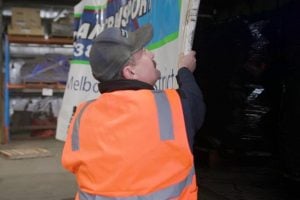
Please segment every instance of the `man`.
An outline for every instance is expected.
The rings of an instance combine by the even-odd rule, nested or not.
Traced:
[[[182,57],[178,74],[179,90],[169,89],[161,91],[154,91],[154,84],[160,77],[160,73],[156,66],[153,53],[143,48],[152,38],[152,25],[145,25],[134,32],[130,32],[117,28],[107,28],[95,39],[90,54],[90,63],[94,77],[100,81],[99,88],[101,95],[98,99],[81,104],[72,118],[62,157],[63,166],[76,175],[79,190],[75,199],[85,200],[92,199],[106,200],[115,199],[121,200],[152,199],[162,200],[169,199],[197,199],[197,188],[192,153],[193,137],[202,124],[204,112],[204,105],[201,92],[196,83],[192,74],[196,66],[195,52],[192,51]]]

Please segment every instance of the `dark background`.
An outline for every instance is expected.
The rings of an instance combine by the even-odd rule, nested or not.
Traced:
[[[256,0],[232,0],[228,1],[216,0],[201,0],[194,40],[194,48],[197,52],[197,68],[195,72],[196,79],[202,89],[207,107],[206,119],[203,126],[196,136],[195,155],[201,157],[206,152],[217,152],[219,159],[233,158],[239,162],[253,164],[258,160],[266,162],[272,160],[278,161],[278,167],[284,176],[299,181],[300,177],[300,132],[298,124],[300,117],[300,72],[300,1],[294,0]],[[206,164],[210,162],[208,157],[205,158],[202,164]]]

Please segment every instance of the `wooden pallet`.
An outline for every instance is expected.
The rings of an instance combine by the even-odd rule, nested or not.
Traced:
[[[0,154],[6,158],[9,159],[23,159],[34,158],[43,157],[47,157],[52,155],[51,152],[46,149],[42,148],[28,148],[24,149],[8,149],[0,150]]]

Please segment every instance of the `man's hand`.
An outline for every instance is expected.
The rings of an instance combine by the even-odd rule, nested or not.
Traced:
[[[184,55],[182,54],[180,55],[179,64],[179,68],[185,67],[189,69],[191,72],[195,72],[194,71],[196,67],[196,56],[195,58],[196,52],[194,51],[189,51],[188,53]]]

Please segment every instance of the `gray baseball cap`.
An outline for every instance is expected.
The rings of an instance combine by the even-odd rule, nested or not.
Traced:
[[[153,34],[153,30],[152,25],[148,24],[139,28],[133,32],[118,28],[114,27],[106,29],[97,36],[93,41],[89,57],[89,59],[93,75],[97,80],[101,82],[115,79],[118,77],[119,73],[122,68],[133,54],[141,49],[146,46],[148,42],[152,39]]]

